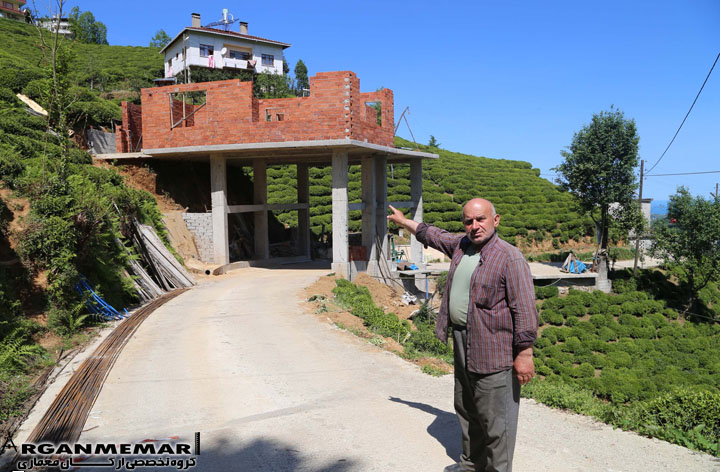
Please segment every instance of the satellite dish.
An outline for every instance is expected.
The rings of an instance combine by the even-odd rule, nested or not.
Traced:
[[[225,47],[223,47],[220,52],[221,52],[221,55],[226,55],[227,53],[227,48]]]

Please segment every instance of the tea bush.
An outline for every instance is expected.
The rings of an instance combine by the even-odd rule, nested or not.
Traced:
[[[547,298],[539,305],[541,318],[556,326],[544,326],[536,344],[537,373],[545,377],[533,381],[527,391],[538,400],[560,405],[564,402],[547,396],[547,392],[572,398],[593,398],[589,405],[597,405],[597,417],[610,423],[711,453],[717,454],[717,433],[712,430],[719,422],[720,414],[711,419],[693,407],[688,407],[675,423],[668,418],[678,416],[670,403],[682,395],[684,401],[700,403],[699,398],[711,405],[720,400],[720,327],[717,323],[677,322],[677,310],[665,307],[665,300],[652,298],[648,293],[629,290],[613,295],[597,291],[585,294],[571,290],[567,296]],[[696,390],[703,393],[687,401],[687,392]],[[587,322],[577,318],[581,312],[590,315]],[[573,406],[580,410],[587,410],[588,406]]]

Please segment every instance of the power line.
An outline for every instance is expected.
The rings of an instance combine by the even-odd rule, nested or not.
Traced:
[[[693,175],[719,173],[720,173],[720,170],[716,170],[714,171],[690,172],[684,173],[678,173],[656,174],[650,174],[652,175],[645,174],[645,177],[669,176]]]
[[[720,58],[720,53],[719,53],[715,60],[703,83],[692,104],[672,139],[660,157],[652,167],[647,171],[650,172],[657,166],[673,143],[680,131],[698,99],[714,68]]]

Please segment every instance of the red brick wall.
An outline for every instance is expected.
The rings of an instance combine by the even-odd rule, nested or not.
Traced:
[[[365,119],[356,121],[354,128],[356,134],[352,138],[363,141],[366,137],[368,142],[383,144],[389,146],[393,146],[394,127],[394,109],[393,92],[389,89],[383,89],[376,92],[359,93],[358,98],[359,104],[364,107],[372,109],[372,111],[358,107]],[[375,109],[364,105],[369,102],[381,102],[381,125],[377,126],[377,113]]]
[[[117,152],[133,152],[140,150],[138,144],[142,136],[142,107],[128,102],[121,102],[122,116],[123,125],[116,128],[116,146]]]
[[[272,142],[341,139],[347,138],[389,146],[393,146],[393,96],[391,90],[385,89],[379,92],[359,93],[359,81],[354,73],[348,71],[319,73],[310,79],[310,97],[271,99],[255,99],[252,95],[252,83],[234,80],[167,86],[142,90],[142,115],[143,149],[188,146],[260,142]],[[169,93],[205,90],[207,95],[207,103],[194,114],[192,126],[179,126],[171,130]],[[365,102],[382,101],[382,126],[377,125],[375,119],[366,120]],[[266,121],[266,109],[272,109],[272,121]],[[127,129],[129,124],[124,111],[122,130]],[[282,121],[276,121],[276,113],[283,113]]]

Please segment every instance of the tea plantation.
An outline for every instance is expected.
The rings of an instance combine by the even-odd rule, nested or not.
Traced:
[[[539,298],[540,334],[534,349],[536,372],[544,380],[536,379],[524,392],[545,403],[593,415],[610,423],[718,455],[720,438],[720,324],[704,317],[695,317],[693,321],[679,316],[665,298],[654,298],[644,291],[628,290],[628,281],[615,280],[622,294],[607,294],[597,291],[591,293],[571,290],[567,296],[559,297],[554,287],[535,289]],[[652,278],[664,279],[657,270]]]
[[[462,232],[461,218],[462,206],[469,199],[480,196],[491,200],[502,217],[500,235],[511,243],[521,245],[551,240],[557,248],[571,240],[579,241],[594,232],[593,220],[575,213],[572,197],[548,181],[539,177],[539,171],[526,162],[485,158],[420,145],[420,150],[439,154],[439,159],[423,161],[423,187],[424,221],[450,231]],[[331,231],[331,187],[332,179],[329,167],[310,169],[310,210],[312,232]],[[294,203],[296,197],[295,166],[279,166],[268,169],[268,198],[271,203]],[[409,165],[395,165],[388,169],[388,201],[410,201]],[[351,166],[349,170],[349,202],[361,202],[360,166]],[[290,226],[297,226],[296,214],[292,212],[276,212],[277,219]],[[350,231],[361,231],[361,211],[350,211]],[[395,146],[415,148],[413,144],[396,136]]]

